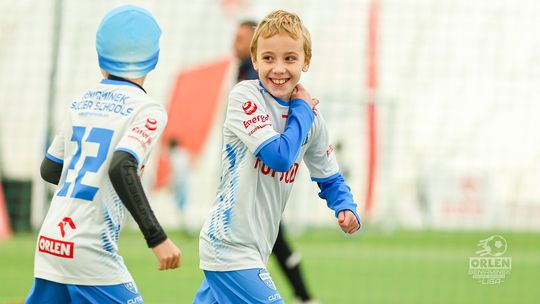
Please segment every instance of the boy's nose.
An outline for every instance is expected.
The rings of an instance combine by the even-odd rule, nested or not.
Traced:
[[[277,61],[274,66],[273,68],[273,72],[278,73],[284,73],[286,70],[283,62],[279,61]]]

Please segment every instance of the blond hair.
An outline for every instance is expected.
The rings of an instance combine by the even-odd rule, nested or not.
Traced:
[[[259,37],[268,38],[278,34],[285,33],[295,40],[301,37],[303,38],[303,46],[306,60],[310,60],[312,55],[312,46],[310,34],[307,28],[303,25],[302,21],[298,15],[282,10],[277,10],[268,14],[259,24],[256,28],[250,46],[252,58],[257,59],[256,55],[257,51],[257,45]]]

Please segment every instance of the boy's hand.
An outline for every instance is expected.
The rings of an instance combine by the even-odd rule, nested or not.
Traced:
[[[312,98],[310,94],[301,84],[297,84],[293,91],[291,95],[291,99],[299,98],[307,102],[309,106],[314,110],[315,106],[319,103],[319,100],[315,98]]]
[[[352,234],[359,230],[361,226],[359,222],[357,220],[354,214],[354,213],[349,210],[344,210],[338,213],[338,222],[343,232],[350,234]]]
[[[152,249],[155,255],[159,262],[158,270],[162,270],[173,269],[180,267],[181,263],[181,251],[171,240],[167,238],[164,242],[158,245]]]

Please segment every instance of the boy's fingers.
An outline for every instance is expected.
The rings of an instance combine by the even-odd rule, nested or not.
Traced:
[[[339,213],[338,218],[338,222],[340,226],[340,227],[345,233],[352,234],[356,232],[356,231],[360,229],[360,224],[357,220],[355,216],[351,213],[344,211]]]
[[[357,220],[355,217],[353,222],[352,220],[351,227],[351,229],[349,233],[352,234],[359,230],[361,226],[361,225]]]
[[[339,213],[338,216],[338,221],[340,224],[340,225],[344,222],[345,218],[344,211],[343,211]]]

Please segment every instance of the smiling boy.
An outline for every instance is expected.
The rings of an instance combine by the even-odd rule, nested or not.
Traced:
[[[203,227],[200,236],[200,267],[204,270],[205,278],[192,303],[284,303],[265,267],[277,236],[280,221],[301,161],[306,163],[313,181],[317,182],[321,190],[319,195],[334,212],[343,231],[352,234],[360,228],[360,221],[350,189],[345,183],[340,173],[322,115],[314,108],[319,102],[299,83],[302,72],[308,71],[311,55],[311,39],[308,31],[297,15],[281,10],[268,14],[256,29],[251,45],[252,62],[261,80],[250,80],[239,82],[230,92],[223,132],[222,175],[215,202]]]

